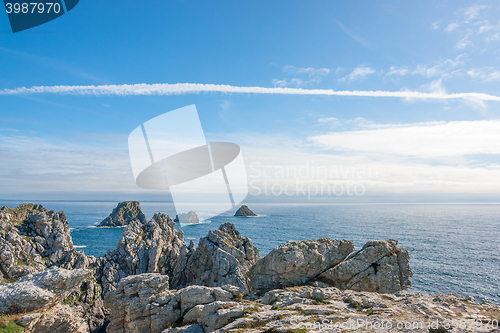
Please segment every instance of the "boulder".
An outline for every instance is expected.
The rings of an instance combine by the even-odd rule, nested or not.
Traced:
[[[221,225],[218,230],[210,231],[207,237],[201,238],[198,247],[189,258],[181,275],[176,278],[173,284],[174,288],[179,288],[190,285],[200,285],[212,287],[223,286],[227,284],[233,285],[239,288],[244,292],[248,290],[246,274],[251,266],[255,264],[260,257],[258,249],[253,244],[251,240],[247,237],[243,238],[232,223],[227,222]]]
[[[225,304],[238,305],[231,301],[233,294],[221,288],[212,288],[200,286],[191,286],[175,291],[168,289],[168,276],[155,273],[147,273],[123,278],[118,284],[116,289],[109,292],[105,295],[105,305],[111,309],[110,322],[107,328],[107,333],[161,332],[175,323],[179,323],[184,318],[186,324],[192,321],[187,314],[197,307],[209,304]]]
[[[252,292],[262,292],[282,287],[301,285],[316,277],[328,269],[334,267],[345,259],[354,249],[354,245],[352,241],[344,240],[334,240],[327,238],[322,238],[317,240],[295,241],[290,241],[277,247],[251,267],[248,273],[249,287]]]
[[[145,216],[141,210],[139,202],[135,201],[124,201],[126,202],[121,202],[113,209],[112,213],[101,222],[97,227],[120,227],[128,225],[133,221],[138,221],[141,223],[146,223],[147,221]]]
[[[258,216],[249,209],[248,206],[244,205],[242,205],[236,212],[234,215],[234,216],[239,217],[243,217]]]
[[[33,315],[28,315],[23,317],[20,322],[24,328],[23,332],[28,333],[87,333],[91,332],[88,325],[87,321],[79,316],[79,314],[77,310],[66,305],[58,304],[47,311]]]
[[[28,312],[40,309],[48,305],[52,305],[65,299],[70,293],[79,288],[83,281],[90,277],[92,272],[88,270],[79,269],[75,270],[67,270],[56,267],[52,267],[42,272],[28,275],[13,283],[0,286],[0,313],[6,314]]]
[[[394,293],[411,287],[411,281],[410,279],[413,274],[409,265],[409,255],[407,249],[401,249],[397,247],[398,241],[390,239],[386,241],[371,241],[367,243],[358,251],[352,254],[348,259],[336,266],[326,271],[318,277],[320,280],[340,289],[348,289],[356,291],[366,291],[384,293]]]

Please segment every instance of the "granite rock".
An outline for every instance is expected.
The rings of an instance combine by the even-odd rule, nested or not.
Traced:
[[[261,292],[289,286],[301,285],[316,277],[328,269],[334,267],[345,259],[354,249],[354,245],[352,241],[344,240],[332,240],[328,238],[322,238],[317,240],[295,241],[290,241],[275,248],[267,255],[252,266],[248,273],[250,291],[255,292]]]
[[[121,202],[113,209],[112,213],[101,222],[97,227],[120,227],[128,225],[133,221],[138,221],[141,223],[145,223],[147,222],[146,218],[141,209],[139,202],[135,201],[124,201],[126,202]]]

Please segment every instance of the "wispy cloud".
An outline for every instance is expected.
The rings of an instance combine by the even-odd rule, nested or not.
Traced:
[[[459,27],[459,24],[455,23],[452,23],[448,25],[444,30],[446,32],[451,32],[455,30]]]
[[[411,124],[397,124],[387,128],[368,130],[336,132],[309,137],[313,143],[333,150],[367,152],[426,158],[454,157],[475,154],[500,154],[500,120],[485,120],[479,121],[434,122]]]
[[[447,99],[476,99],[486,101],[500,101],[500,96],[475,92],[442,94],[418,92],[419,91],[370,91],[348,90],[318,89],[287,88],[251,87],[210,84],[200,84],[186,83],[168,84],[165,83],[161,84],[150,84],[79,86],[36,86],[28,88],[24,87],[0,90],[0,95],[50,94],[63,94],[103,96],[160,95],[178,95],[204,93],[208,92],[217,93],[271,94],[291,95],[332,96],[373,97],[387,97],[421,99],[436,99],[440,100]]]
[[[465,11],[464,16],[466,20],[471,20],[476,18],[479,16],[480,10],[485,9],[490,7],[486,5],[472,5],[472,6],[467,8]]]
[[[318,68],[308,67],[306,68],[287,65],[283,67],[283,72],[298,76],[302,75],[308,77],[308,79],[303,79],[295,77],[293,78],[273,79],[273,83],[275,87],[297,87],[306,86],[317,83],[321,82],[322,78],[329,74],[331,70],[327,68]]]
[[[499,68],[495,67],[484,67],[480,68],[471,68],[471,69],[467,71],[467,76],[468,75],[475,79],[478,79],[485,82],[498,81],[500,81],[500,72]]]
[[[360,79],[363,79],[368,76],[375,73],[377,71],[371,67],[367,67],[363,65],[354,69],[354,70],[349,74],[340,80],[343,81],[347,80],[352,81]]]
[[[473,34],[473,33],[469,31],[468,33],[459,40],[455,46],[455,49],[460,50],[465,49],[467,46],[472,45],[470,38]]]
[[[389,76],[394,75],[398,75],[402,76],[406,75],[410,73],[410,71],[409,69],[405,67],[397,68],[393,66],[392,65],[389,69],[388,73],[385,75]]]
[[[369,41],[362,37],[358,34],[350,29],[344,26],[344,25],[337,21],[335,21],[344,32],[351,37],[363,45],[369,48],[370,48],[371,44]]]

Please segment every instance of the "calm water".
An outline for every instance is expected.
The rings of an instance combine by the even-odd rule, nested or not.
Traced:
[[[289,240],[313,239],[323,237],[352,239],[357,249],[370,239],[397,239],[400,246],[409,249],[414,274],[412,290],[428,293],[455,293],[463,295],[472,295],[479,299],[500,303],[500,205],[487,204],[379,205],[319,205],[253,204],[249,207],[260,216],[253,218],[236,218],[227,213],[211,219],[211,223],[182,227],[186,239],[198,239],[227,221],[234,223],[243,236],[250,237],[263,256],[276,246]],[[102,256],[109,250],[114,249],[123,232],[122,228],[94,228],[98,223],[110,213],[117,203],[113,202],[36,202],[49,209],[66,212],[72,231],[73,243],[89,255]],[[172,215],[174,211],[170,204],[145,202],[140,204],[148,220],[158,211]],[[13,208],[21,202],[0,202]]]

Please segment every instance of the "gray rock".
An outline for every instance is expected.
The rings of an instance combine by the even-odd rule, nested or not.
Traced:
[[[24,332],[29,333],[31,332],[36,333],[89,333],[90,331],[87,321],[81,318],[77,310],[66,305],[58,304],[47,311],[33,315],[24,316],[19,323],[24,325]]]
[[[181,213],[176,216],[176,218],[175,222],[179,222],[183,224],[196,224],[200,223],[198,216],[195,212],[191,211],[187,212],[189,213]]]
[[[242,205],[235,213],[234,216],[239,217],[243,217],[258,216],[258,215],[251,211],[246,205]]]
[[[365,244],[362,249],[356,252],[345,261],[321,274],[319,277],[322,281],[340,289],[348,289],[358,291],[369,291],[383,293],[394,293],[408,288],[412,285],[410,279],[413,274],[409,265],[409,259],[408,250],[397,248],[397,241],[391,239],[387,241],[371,241]]]
[[[156,273],[167,274],[173,278],[171,282],[175,282],[180,273],[183,269],[190,251],[187,247],[183,239],[183,234],[182,230],[176,231],[175,224],[169,216],[161,213],[156,213],[153,217],[150,222],[144,223],[135,220],[124,229],[123,235],[118,244],[116,250],[109,252],[101,261],[102,269],[101,277],[103,285],[104,293],[111,289],[123,278],[130,275],[135,275],[145,273]]]
[[[235,286],[246,292],[248,290],[246,274],[249,268],[260,258],[258,250],[249,238],[243,238],[232,223],[227,222],[221,225],[218,230],[210,231],[207,237],[201,238],[198,247],[190,257],[181,275],[175,279],[174,288],[178,288],[189,285],[202,285],[211,287],[222,286],[228,284]]]
[[[97,227],[119,227],[129,225],[133,221],[138,221],[141,223],[145,223],[147,222],[146,218],[141,209],[139,202],[135,201],[124,201],[126,202],[121,202],[113,209],[112,213],[101,222]]]
[[[83,281],[90,277],[92,272],[88,270],[78,269],[80,270],[67,270],[53,267],[40,273],[32,274],[26,276],[14,283],[0,286],[0,313],[20,313],[33,311],[60,302],[66,298],[70,293],[79,288]]]
[[[192,324],[194,325],[190,325],[179,327],[177,327],[166,329],[161,333],[204,333],[204,331],[201,325],[197,324]]]
[[[335,266],[341,262],[355,249],[352,241],[342,240],[332,240],[328,238],[322,238],[317,240],[295,241],[290,241],[275,248],[267,255],[256,263],[248,272],[249,284],[251,292],[261,292],[283,287],[301,285],[314,278],[326,270]]]

